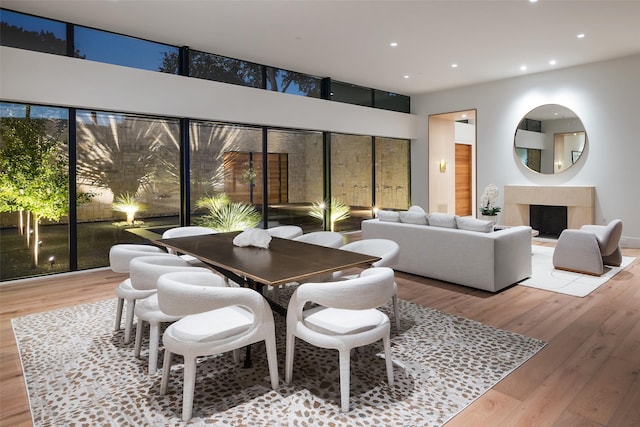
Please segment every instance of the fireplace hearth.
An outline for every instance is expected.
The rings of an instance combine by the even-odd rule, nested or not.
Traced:
[[[534,229],[539,231],[539,236],[541,237],[558,238],[562,231],[567,228],[567,206],[561,206],[535,205],[530,205],[530,226]]]
[[[530,205],[554,206],[566,206],[566,223],[563,228],[577,229],[586,224],[595,224],[595,186],[536,186],[504,186],[504,209],[503,207],[505,225],[511,226],[522,225],[534,226],[530,221]]]

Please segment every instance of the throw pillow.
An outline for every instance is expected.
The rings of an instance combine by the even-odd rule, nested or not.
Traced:
[[[427,220],[427,216],[423,213],[418,212],[402,211],[404,212],[399,212],[400,222],[412,224],[424,225],[428,224]]]
[[[409,207],[408,212],[418,212],[424,214],[426,213],[422,207],[415,205],[411,205],[413,206]]]
[[[457,227],[460,229],[487,233],[493,231],[494,221],[483,220],[477,219],[473,217],[456,217]]]
[[[430,213],[427,214],[429,226],[430,225],[438,227],[453,228],[457,228],[457,224],[456,220],[457,216],[455,215],[443,213]]]
[[[400,222],[399,213],[395,211],[387,211],[381,210],[377,212],[377,216],[379,220],[379,221],[396,222]]]

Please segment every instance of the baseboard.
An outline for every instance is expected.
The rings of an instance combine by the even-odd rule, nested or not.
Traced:
[[[629,248],[640,249],[640,238],[638,238],[622,236],[620,242],[620,246],[623,248]]]

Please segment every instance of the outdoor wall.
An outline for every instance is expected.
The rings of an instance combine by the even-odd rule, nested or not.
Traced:
[[[640,73],[640,54],[629,57],[466,87],[440,91],[412,97],[412,110],[418,117],[417,139],[412,146],[412,203],[428,207],[428,167],[434,167],[434,161],[428,162],[428,115],[477,108],[477,190],[480,194],[487,184],[495,184],[501,190],[500,201],[502,206],[504,185],[544,185],[551,186],[574,185],[594,185],[596,189],[596,223],[603,224],[618,217],[624,221],[622,245],[640,248],[640,195],[637,186],[640,181],[640,145],[638,141],[637,118],[640,87],[637,80]],[[589,144],[579,162],[567,171],[553,175],[544,175],[533,172],[521,165],[514,152],[513,140],[517,124],[527,112],[541,104],[561,104],[574,111],[585,125]],[[497,220],[502,221],[502,213]]]

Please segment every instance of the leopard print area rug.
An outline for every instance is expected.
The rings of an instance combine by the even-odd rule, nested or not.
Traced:
[[[341,414],[338,357],[337,351],[316,348],[297,339],[292,384],[281,383],[277,391],[270,388],[268,369],[263,344],[253,344],[252,349],[253,367],[236,366],[230,353],[200,359],[197,373],[193,417],[188,423],[181,422],[182,390],[182,367],[179,355],[175,359],[167,395],[159,396],[161,369],[155,375],[147,375],[147,343],[143,342],[141,360],[133,356],[133,344],[123,345],[123,331],[114,332],[115,299],[12,319],[28,390],[34,426],[90,426],[323,426],[441,426],[541,349],[544,342],[400,300],[402,317],[402,331],[396,331],[392,325],[392,351],[394,363],[395,387],[388,387],[381,344],[375,344],[352,351],[350,412]],[[280,377],[284,377],[285,322],[281,316],[275,315]],[[389,313],[391,306],[381,308]]]

